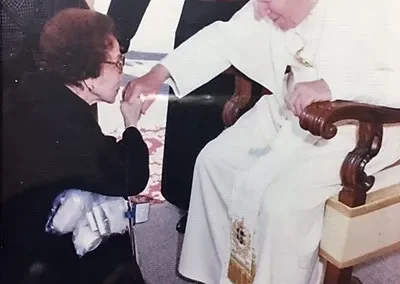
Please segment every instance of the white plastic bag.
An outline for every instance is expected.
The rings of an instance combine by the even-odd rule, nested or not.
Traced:
[[[85,211],[85,208],[88,207],[92,199],[91,194],[92,193],[76,189],[70,189],[72,190],[67,190],[58,195],[53,202],[53,204],[50,215],[46,224],[45,231],[51,233],[60,235],[72,232],[76,227],[79,221],[82,217]]]
[[[104,239],[113,234],[124,234],[128,229],[129,223],[127,217],[128,206],[127,201],[121,197],[111,197],[85,191],[75,189],[71,189],[63,192],[54,200],[50,215],[46,224],[45,231],[54,234],[60,235],[72,232],[72,240],[74,244],[76,252],[80,257],[98,247]]]
[[[78,223],[77,227],[73,232],[72,239],[77,255],[81,257],[87,253],[97,248],[101,243],[103,239],[98,233],[93,231],[90,226],[86,218],[82,218]]]

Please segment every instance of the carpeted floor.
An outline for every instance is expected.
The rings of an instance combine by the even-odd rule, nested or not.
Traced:
[[[191,281],[182,279],[177,274],[177,262],[183,238],[183,235],[178,234],[175,230],[175,225],[178,220],[180,215],[176,207],[168,203],[151,206],[150,219],[147,223],[140,224],[136,226],[137,241],[139,252],[139,258],[144,276],[149,284],[183,284],[194,283]],[[400,252],[395,252],[390,255],[374,260],[356,268],[354,274],[360,278],[364,284],[400,284]]]

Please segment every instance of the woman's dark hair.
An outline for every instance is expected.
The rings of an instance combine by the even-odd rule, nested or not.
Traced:
[[[61,11],[46,23],[40,35],[39,52],[38,56],[39,64],[43,69],[57,76],[66,83],[81,86],[79,82],[89,78],[96,78],[100,76],[101,64],[107,60],[107,51],[111,49],[115,35],[115,29],[113,20],[109,17],[105,15],[91,10],[74,8],[69,8]]]

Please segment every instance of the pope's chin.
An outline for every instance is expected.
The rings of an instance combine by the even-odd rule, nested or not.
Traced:
[[[288,22],[281,19],[283,18],[280,18],[275,21],[274,22],[274,23],[278,28],[284,32],[285,32],[294,28],[297,27],[298,24],[297,24],[293,22]]]
[[[285,32],[289,31],[289,30],[294,28],[295,27],[285,25],[281,25],[277,24],[276,25],[281,31]]]

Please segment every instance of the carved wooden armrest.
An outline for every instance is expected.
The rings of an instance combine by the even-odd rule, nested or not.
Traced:
[[[223,110],[222,117],[224,125],[228,127],[234,124],[239,117],[242,110],[248,106],[253,94],[252,90],[254,82],[235,68],[232,66],[222,73],[235,76],[235,86],[234,93],[230,99],[225,103]],[[264,94],[272,94],[267,88],[262,88],[261,93]]]
[[[367,163],[378,154],[381,146],[383,134],[383,124],[387,124],[400,123],[400,109],[391,108],[348,101],[338,101],[314,103],[306,108],[300,117],[300,126],[314,135],[329,139],[333,138],[337,132],[337,128],[334,123],[345,120],[355,120],[359,122],[358,137],[358,141],[356,146],[346,157],[340,169],[340,175],[343,188],[339,195],[339,200],[343,203],[350,207],[354,207],[359,206],[365,203],[367,191],[373,186],[375,180],[373,176],[367,176],[364,170]]]
[[[244,76],[237,74],[235,77],[235,86],[234,93],[230,99],[224,104],[222,115],[223,122],[226,128],[233,125],[240,116],[240,111],[246,107],[250,101],[252,93],[252,82]]]

